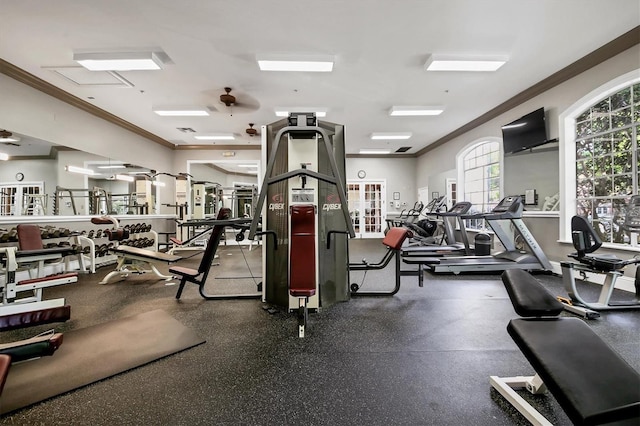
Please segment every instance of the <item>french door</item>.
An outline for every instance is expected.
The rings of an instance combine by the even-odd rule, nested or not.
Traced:
[[[0,183],[0,216],[40,215],[46,214],[47,204],[46,194],[43,193],[43,182],[35,182],[33,183],[22,183],[18,184],[12,183],[8,184],[4,183]]]
[[[347,181],[348,203],[349,211],[357,238],[383,238],[386,225],[386,181],[382,180],[364,180],[360,181]]]

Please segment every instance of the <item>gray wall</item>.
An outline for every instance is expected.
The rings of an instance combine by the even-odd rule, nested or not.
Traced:
[[[416,158],[375,158],[347,157],[346,162],[346,176],[347,180],[359,180],[357,174],[360,169],[366,172],[366,179],[386,179],[386,185],[387,213],[399,212],[408,207],[412,207],[418,198],[416,183]],[[400,208],[391,207],[389,202],[393,200],[393,192],[400,192]]]
[[[525,206],[527,210],[541,210],[546,197],[551,197],[559,192],[559,153],[557,148],[541,148],[532,152],[528,152],[507,156],[504,159],[503,167],[504,181],[504,195],[524,195],[526,189],[535,189],[538,195],[538,202],[536,206],[530,205]]]

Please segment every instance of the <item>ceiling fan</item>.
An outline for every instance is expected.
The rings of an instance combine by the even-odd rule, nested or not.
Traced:
[[[228,110],[231,114],[236,113],[241,113],[252,112],[258,110],[260,106],[258,101],[248,95],[235,92],[234,94],[230,93],[234,90],[230,87],[224,87],[224,93],[218,96],[220,101]]]
[[[245,130],[247,134],[251,137],[258,135],[258,133],[257,129],[253,128],[254,124],[255,123],[249,123],[249,128],[248,128]]]
[[[5,130],[0,130],[0,143],[7,145],[18,146],[21,144],[15,143],[20,141],[20,138],[16,136],[13,136],[13,133],[9,131]]]

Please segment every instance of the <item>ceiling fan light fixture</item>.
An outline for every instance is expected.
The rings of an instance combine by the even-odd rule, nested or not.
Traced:
[[[329,55],[257,55],[256,58],[261,71],[277,71],[300,72],[332,72],[335,58]]]
[[[405,140],[411,138],[412,134],[411,132],[376,132],[371,134],[371,140]]]
[[[126,71],[149,70],[158,70],[162,69],[163,62],[155,52],[147,51],[149,52],[100,52],[74,53],[73,60],[77,62],[90,71]]]
[[[440,115],[444,110],[444,106],[392,106],[389,112],[389,116],[433,116]]]
[[[465,56],[459,55],[430,54],[425,64],[425,70],[430,71],[450,71],[473,72],[491,72],[496,71],[507,62],[508,57],[503,55],[484,56],[474,55]]]

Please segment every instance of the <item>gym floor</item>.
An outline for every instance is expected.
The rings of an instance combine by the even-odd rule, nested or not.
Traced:
[[[174,298],[177,287],[144,275],[107,285],[97,284],[114,266],[105,266],[92,275],[81,275],[77,283],[45,290],[45,298],[65,297],[72,308],[72,319],[55,329],[65,332],[161,308],[208,341],[204,344],[7,415],[0,419],[0,424],[25,425],[300,425],[524,425],[529,423],[512,408],[489,385],[489,375],[511,376],[532,374],[532,369],[505,331],[509,319],[516,317],[498,274],[492,275],[434,276],[427,273],[424,288],[417,287],[417,276],[402,277],[402,290],[393,297],[361,297],[326,308],[311,316],[306,338],[298,339],[296,316],[282,311],[269,312],[258,299],[203,301],[194,285],[187,286],[179,302]],[[261,250],[222,245],[206,286],[214,293],[255,292],[258,279],[246,278],[260,275]],[[635,368],[640,371],[640,311],[609,313],[588,322],[598,334]],[[385,252],[379,240],[351,240],[350,259],[355,263],[364,257],[375,263]],[[551,395],[531,397],[522,392],[555,425],[572,424]],[[394,272],[392,263],[385,270],[368,272],[362,289],[393,288]],[[45,326],[3,333],[2,342],[28,337],[50,327]],[[536,275],[554,294],[565,295],[560,276]],[[179,262],[183,266],[198,266],[200,255]],[[362,283],[362,272],[352,273],[351,281]],[[584,285],[588,296],[598,293],[594,286]]]

